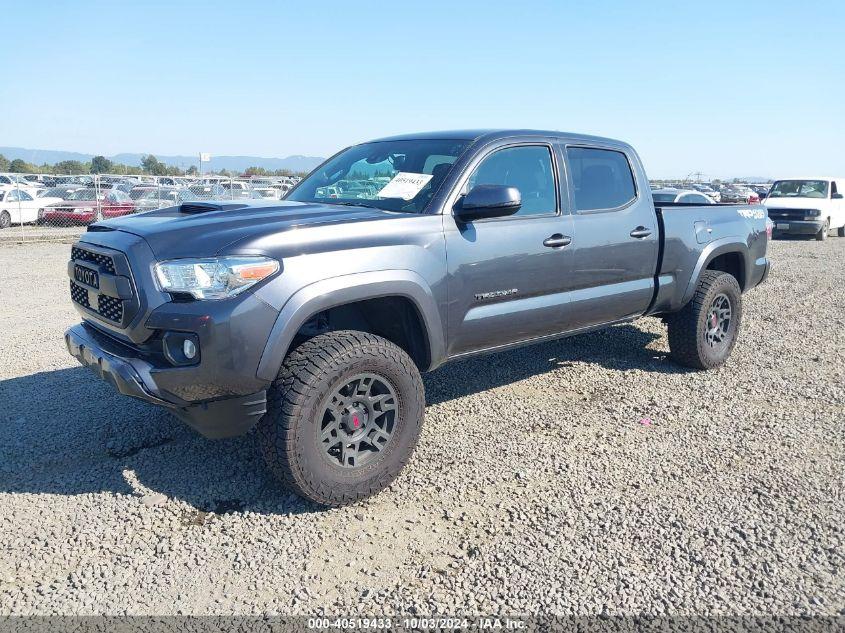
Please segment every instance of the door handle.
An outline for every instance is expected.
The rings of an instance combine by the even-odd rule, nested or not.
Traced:
[[[567,246],[572,242],[571,237],[556,233],[547,238],[543,241],[543,245],[547,247],[553,248],[557,248]]]
[[[630,236],[634,238],[638,238],[639,239],[647,237],[651,234],[652,230],[643,226],[639,226],[630,232]]]

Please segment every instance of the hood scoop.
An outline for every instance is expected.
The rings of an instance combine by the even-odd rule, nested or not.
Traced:
[[[181,204],[179,208],[179,212],[185,214],[198,214],[216,211],[228,211],[241,209],[250,205],[234,202],[230,203],[222,202],[201,202],[186,202]]]

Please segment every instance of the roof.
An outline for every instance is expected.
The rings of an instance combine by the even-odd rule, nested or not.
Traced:
[[[557,131],[526,129],[512,129],[503,128],[499,129],[451,130],[414,133],[398,135],[376,139],[367,142],[377,142],[411,140],[460,140],[475,141],[480,140],[491,141],[514,136],[539,136],[559,138],[593,143],[624,144],[620,141],[602,137]]]

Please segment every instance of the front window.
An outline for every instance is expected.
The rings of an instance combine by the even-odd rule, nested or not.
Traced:
[[[424,139],[375,142],[354,146],[343,151],[316,170],[299,184],[285,199],[300,202],[317,202],[372,207],[392,211],[422,213],[450,171],[452,165],[467,147],[469,141]]]
[[[521,198],[521,206],[515,215],[531,215],[555,213],[557,209],[556,189],[550,150],[547,146],[521,146],[499,150],[484,159],[469,178],[467,192],[479,185],[497,185],[514,187],[519,190]]]
[[[823,199],[828,197],[828,190],[829,182],[822,180],[782,180],[774,183],[768,196],[769,198],[778,197],[787,197],[810,198]]]

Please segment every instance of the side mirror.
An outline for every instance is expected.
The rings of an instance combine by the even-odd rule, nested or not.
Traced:
[[[832,199],[843,199],[843,197],[844,197],[842,193],[835,193],[831,195]]]
[[[461,220],[466,222],[479,219],[508,216],[517,212],[521,206],[521,196],[518,188],[499,185],[477,185],[468,194],[458,201],[455,208],[455,215]]]

